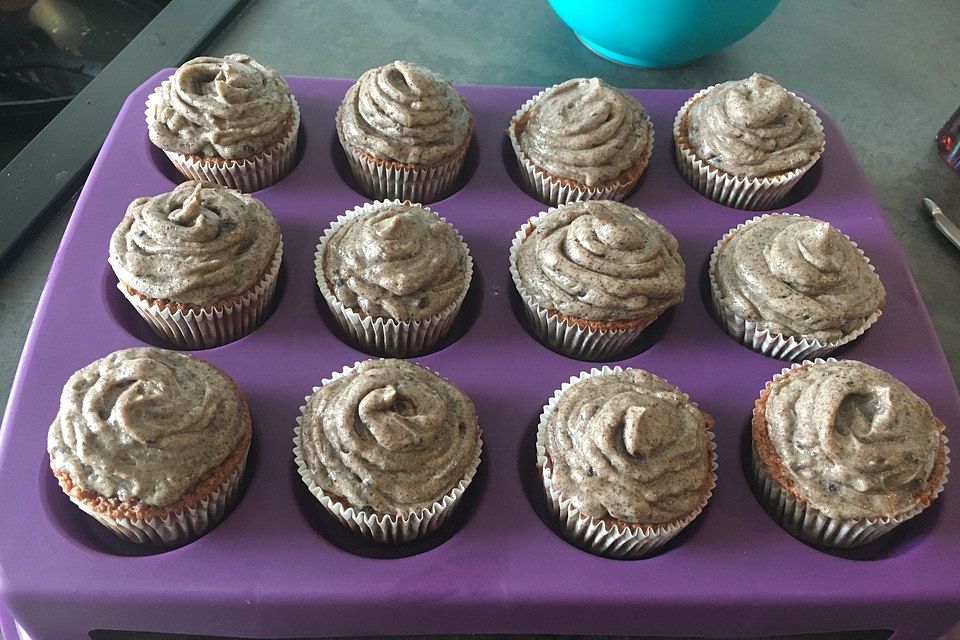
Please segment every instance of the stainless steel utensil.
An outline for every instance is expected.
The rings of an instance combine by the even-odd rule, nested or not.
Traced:
[[[935,225],[947,239],[948,239],[958,248],[960,248],[960,227],[953,223],[931,199],[925,197],[921,200],[925,209],[932,217]]]

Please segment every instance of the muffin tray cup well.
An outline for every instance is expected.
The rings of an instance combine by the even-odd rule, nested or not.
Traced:
[[[180,175],[148,140],[142,117],[146,96],[171,72],[164,69],[135,90],[122,109],[83,190],[50,273],[18,370],[0,436],[0,625],[5,639],[81,640],[92,630],[130,630],[256,638],[406,634],[537,634],[746,636],[861,629],[894,629],[898,638],[936,638],[960,620],[960,507],[950,484],[932,507],[873,544],[851,551],[824,551],[795,540],[763,511],[748,481],[750,413],[762,387],[786,364],[754,352],[726,335],[711,317],[705,265],[723,233],[757,214],[717,205],[688,186],[673,164],[671,130],[676,111],[695,91],[630,91],[649,111],[657,134],[651,164],[627,202],[647,212],[677,236],[688,271],[686,300],[651,325],[616,365],[646,369],[677,385],[716,419],[717,485],[705,512],[653,556],[631,562],[601,558],[568,544],[551,524],[536,467],[535,433],[541,409],[561,383],[598,365],[561,356],[536,341],[526,328],[508,270],[509,245],[523,222],[547,208],[523,191],[505,129],[514,112],[540,88],[462,86],[476,117],[476,129],[455,193],[429,206],[461,232],[475,260],[474,282],[455,325],[436,352],[414,359],[464,388],[476,404],[484,436],[483,462],[460,507],[436,534],[422,542],[393,548],[363,542],[338,525],[306,490],[295,469],[292,438],[303,397],[326,376],[367,356],[346,342],[317,290],[312,259],[320,235],[337,216],[368,200],[350,186],[350,170],[335,134],[334,113],[352,79],[289,78],[302,111],[301,160],[283,181],[256,193],[279,219],[285,244],[275,309],[262,326],[237,342],[195,353],[231,374],[249,398],[255,436],[239,503],[218,527],[188,545],[164,552],[121,540],[78,510],[61,491],[48,466],[45,434],[58,409],[59,390],[72,372],[113,350],[146,344],[163,345],[119,292],[106,258],[109,236],[133,198],[172,190]],[[874,263],[888,294],[883,316],[868,332],[833,356],[858,359],[890,371],[930,403],[952,441],[960,442],[960,398],[905,261],[861,170],[835,124],[820,110],[828,141],[827,152],[780,209],[828,220],[856,241]]]

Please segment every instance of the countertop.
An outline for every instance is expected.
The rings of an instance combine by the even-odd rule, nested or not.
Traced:
[[[956,0],[927,0],[918,4],[893,0],[785,0],[755,32],[722,51],[682,67],[662,70],[640,70],[615,65],[587,51],[542,0],[470,2],[466,0],[368,0],[362,3],[307,0],[253,0],[208,48],[210,56],[242,51],[285,74],[353,78],[369,68],[400,58],[421,62],[457,83],[547,86],[575,76],[599,76],[611,84],[627,88],[698,88],[758,71],[772,76],[789,89],[809,95],[837,122],[855,152],[902,247],[957,381],[960,377],[960,254],[933,226],[920,207],[922,196],[932,197],[954,221],[960,222],[960,178],[935,154],[934,134],[960,103],[960,77],[955,70],[960,49],[956,40]],[[0,274],[0,406],[4,406],[29,326],[72,206],[72,200],[5,274]]]

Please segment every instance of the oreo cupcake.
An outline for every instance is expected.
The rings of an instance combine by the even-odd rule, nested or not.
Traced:
[[[546,204],[554,205],[584,200],[622,200],[633,188],[646,168],[653,148],[653,127],[647,112],[637,100],[597,78],[575,78],[544,90],[526,102],[517,112],[507,129],[519,166],[520,175],[528,192]]]
[[[759,353],[788,360],[798,360],[825,355],[861,336],[879,318],[885,297],[885,290],[868,259],[851,240],[828,223],[806,216],[779,213],[760,216],[740,225],[723,236],[715,248],[708,269],[715,318],[730,336]]]
[[[827,547],[853,547],[876,540],[929,506],[942,490],[947,478],[949,458],[943,424],[933,415],[929,405],[889,373],[857,361],[817,360],[793,365],[767,383],[755,405],[752,423],[753,467],[759,499],[771,516],[792,535],[811,544]]]
[[[428,203],[441,199],[449,192],[462,167],[474,126],[474,119],[465,101],[449,81],[423,66],[405,61],[397,61],[365,72],[347,92],[336,114],[337,133],[353,173],[363,193],[374,199],[397,199]]]
[[[789,192],[819,159],[826,147],[821,121],[810,105],[763,74],[753,74],[748,79],[726,82],[702,90],[685,103],[676,116],[674,127],[677,165],[685,180],[704,195],[727,206],[751,210],[770,209]]]
[[[164,152],[182,174],[189,179],[212,182],[246,192],[262,189],[278,181],[295,166],[300,117],[299,108],[286,83],[276,71],[260,64],[245,54],[235,53],[222,58],[198,57],[186,62],[150,95],[147,102],[146,117],[150,140]]]
[[[251,441],[251,420],[244,397],[229,376],[209,364],[191,356],[154,348],[138,348],[116,351],[74,373],[63,388],[59,410],[48,432],[48,449],[51,468],[64,492],[78,507],[117,534],[138,543],[169,545],[184,543],[214,527],[235,501]]]
[[[118,288],[157,334],[179,348],[200,349],[226,344],[253,331],[269,314],[283,252],[283,247],[278,224],[270,212],[259,200],[231,189],[190,181],[177,186],[172,192],[134,199],[110,240],[109,262],[119,280]]]
[[[395,200],[367,204],[341,215],[323,234],[315,255],[315,270],[318,286],[329,308],[345,332],[362,348],[380,355],[406,357],[423,353],[447,333],[459,311],[472,279],[473,261],[461,236],[450,224],[422,205]]]
[[[520,228],[512,244],[510,256],[510,273],[521,298],[528,323],[540,341],[556,351],[575,358],[593,360],[616,356],[621,353],[653,322],[666,310],[682,301],[685,287],[685,267],[675,238],[667,229],[639,210],[616,201],[587,201],[566,204],[532,218]]]
[[[642,370],[603,367],[573,377],[555,393],[541,414],[537,436],[537,462],[549,507],[565,536],[577,546],[599,555],[618,558],[639,558],[666,543],[697,517],[706,505],[716,483],[716,458],[712,432],[713,419],[688,400],[688,396],[665,380]]]
[[[367,360],[332,375],[306,399],[296,430],[294,457],[300,476],[310,491],[341,524],[360,536],[381,543],[400,543],[422,538],[441,526],[455,508],[479,467],[482,445],[475,407],[463,391],[429,370],[404,360]]]

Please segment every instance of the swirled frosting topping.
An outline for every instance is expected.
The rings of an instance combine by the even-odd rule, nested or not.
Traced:
[[[572,317],[598,321],[632,320],[659,313],[683,300],[685,281],[685,266],[680,256],[677,240],[664,227],[639,210],[616,201],[585,201],[563,205],[541,217],[534,231],[520,246],[517,267],[521,281],[534,300],[544,308],[555,310]]]
[[[830,517],[857,518],[896,514],[913,508],[916,498],[930,478],[940,446],[939,430],[929,405],[893,376],[881,370],[857,361],[846,360],[833,363],[812,364],[773,383],[766,405],[765,415],[769,436],[787,477],[807,500]]]
[[[199,57],[184,63],[169,80],[163,82],[158,90],[160,100],[151,105],[148,119],[150,140],[160,148],[176,153],[230,159],[249,157],[278,141],[291,123],[293,109],[288,86],[276,71],[260,64],[247,55],[236,53],[223,58]]]
[[[526,113],[526,121],[518,131],[518,141],[521,149],[536,166],[555,176],[571,179],[592,186],[615,179],[632,167],[648,152],[651,128],[649,116],[639,102],[618,89],[607,84],[598,78],[575,78],[549,89],[530,106]]]
[[[462,97],[450,82],[423,66],[405,61],[397,61],[365,72],[346,94],[339,110],[341,141],[380,159],[419,165],[436,165],[462,151],[468,143],[473,127],[473,117]]]
[[[824,144],[823,131],[812,110],[766,75],[754,74],[747,79],[727,82],[716,86],[690,107],[687,117],[687,135],[691,146],[697,156],[718,169],[741,177],[758,178],[803,167],[822,151]]]
[[[109,261],[121,283],[148,297],[185,304],[209,305],[244,293],[256,284],[271,263],[280,241],[279,228],[271,213],[259,200],[236,191],[211,184],[187,181],[168,193],[135,199],[111,237]]]
[[[547,419],[544,446],[552,467],[555,486],[565,498],[572,498],[585,514],[597,518],[611,517],[627,523],[660,524],[670,522],[695,510],[703,499],[710,474],[709,437],[704,416],[677,387],[658,377],[637,368],[582,379],[565,389]]]
[[[774,333],[813,338],[824,341],[836,340],[860,328],[883,303],[885,292],[879,278],[853,244],[830,224],[809,217],[777,214],[749,224],[731,236],[717,256],[715,278],[725,305],[740,316],[755,320]]]
[[[301,423],[300,443],[304,461],[317,485],[326,492],[345,499],[350,505],[384,514],[405,515],[430,507],[458,485],[477,458],[480,433],[475,409],[469,398],[455,386],[428,370],[403,360],[389,359],[363,361],[347,373],[323,385],[308,399]]]
[[[400,321],[417,321],[437,315],[455,303],[467,290],[467,252],[456,231],[432,212],[421,206],[408,203],[387,205],[365,212],[346,221],[331,237],[327,243],[323,259],[325,277],[335,296],[344,305],[369,316],[391,318]]]
[[[206,362],[184,354],[153,348],[135,348],[113,352],[73,374],[64,386],[57,415],[48,432],[48,450],[53,471],[67,473],[77,486],[105,497],[140,501],[157,507],[176,502],[192,485],[226,459],[241,439],[247,420],[237,389],[228,377]]]

